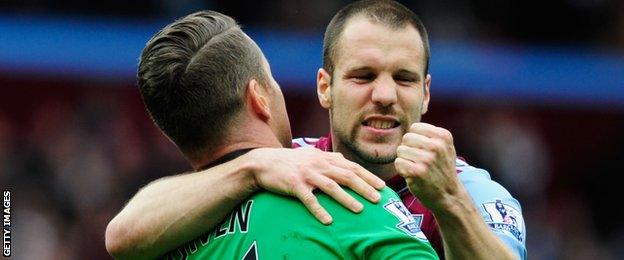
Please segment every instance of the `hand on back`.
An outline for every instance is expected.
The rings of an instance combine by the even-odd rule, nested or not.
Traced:
[[[252,150],[249,154],[255,162],[260,162],[259,167],[253,171],[256,182],[258,186],[272,192],[288,195],[298,198],[318,220],[325,224],[331,224],[332,218],[320,204],[312,191],[319,189],[327,194],[344,206],[354,212],[360,212],[363,208],[362,204],[345,192],[341,186],[350,188],[368,200],[375,203],[379,201],[379,192],[375,189],[381,189],[386,186],[382,180],[361,166],[344,158],[341,153],[326,152],[313,148],[288,149],[284,148],[261,148]]]

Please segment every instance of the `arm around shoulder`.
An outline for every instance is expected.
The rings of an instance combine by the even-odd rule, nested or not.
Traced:
[[[258,189],[252,174],[253,162],[242,156],[231,161],[203,171],[165,177],[154,181],[142,188],[110,222],[107,227],[105,237],[107,250],[114,257],[120,259],[128,259],[155,258],[198,236],[217,225],[235,206]]]
[[[377,177],[360,166],[335,153],[329,153],[314,149],[259,148],[228,162],[203,171],[162,178],[142,188],[118,215],[109,224],[106,235],[106,245],[111,255],[122,258],[126,256],[134,258],[144,256],[156,257],[198,236],[217,225],[237,204],[260,188],[300,199],[316,218],[327,224],[331,222],[331,218],[318,202],[312,191],[319,188],[353,211],[358,211],[358,202],[344,191],[339,185],[344,185],[353,189],[371,201],[378,201],[378,193],[374,188],[382,188],[386,185]]]

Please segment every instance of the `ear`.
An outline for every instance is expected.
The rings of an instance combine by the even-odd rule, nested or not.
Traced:
[[[253,79],[248,83],[247,91],[246,95],[247,101],[252,111],[259,117],[264,120],[267,120],[271,118],[271,113],[269,105],[269,100],[267,96],[267,93],[263,86],[259,84],[257,80]]]
[[[323,108],[328,109],[331,107],[331,77],[327,71],[326,71],[322,68],[321,67],[318,71],[317,76],[317,95],[320,103]]]
[[[428,111],[428,107],[430,99],[430,91],[431,75],[429,74],[428,73],[425,79],[423,92],[423,101],[422,106],[421,115],[423,115]]]

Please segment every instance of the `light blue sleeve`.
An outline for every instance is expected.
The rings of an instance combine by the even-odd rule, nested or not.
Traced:
[[[488,172],[482,169],[476,168],[458,160],[457,165],[457,169],[463,171],[459,174],[459,178],[464,185],[471,196],[477,208],[487,224],[494,233],[517,254],[520,259],[526,259],[527,255],[525,243],[526,237],[526,228],[520,204],[504,187],[492,180]]]

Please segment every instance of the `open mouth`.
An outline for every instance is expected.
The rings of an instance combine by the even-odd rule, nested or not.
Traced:
[[[391,119],[376,119],[370,118],[372,119],[367,119],[363,121],[362,120],[362,125],[371,127],[377,129],[389,129],[398,127],[400,124],[397,120]]]

